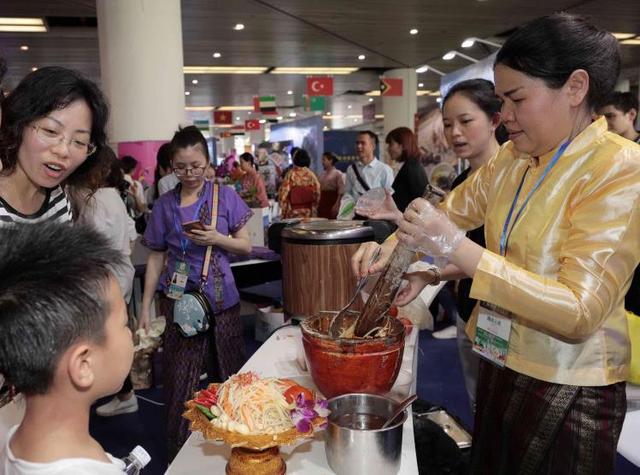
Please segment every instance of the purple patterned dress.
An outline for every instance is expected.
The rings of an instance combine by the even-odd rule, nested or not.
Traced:
[[[179,207],[180,186],[160,196],[155,203],[143,239],[143,244],[153,251],[166,252],[167,260],[160,278],[158,289],[162,294],[160,298],[160,311],[168,319],[164,339],[164,386],[169,456],[174,457],[189,435],[188,422],[182,416],[185,402],[192,397],[203,369],[203,361],[211,361],[207,370],[214,379],[223,381],[239,370],[245,361],[245,356],[242,323],[240,317],[239,294],[231,271],[228,252],[214,246],[209,271],[209,277],[203,289],[212,304],[216,301],[216,284],[222,293],[222,302],[216,308],[210,331],[190,338],[182,337],[173,323],[173,301],[164,295],[167,290],[177,262],[185,260],[190,266],[187,290],[196,290],[199,285],[206,248],[189,241],[185,243],[180,223],[197,220],[210,225],[211,186],[212,182],[206,182],[194,205]],[[216,228],[223,235],[233,234],[242,228],[253,214],[237,193],[231,187],[223,186],[219,192],[218,214]]]

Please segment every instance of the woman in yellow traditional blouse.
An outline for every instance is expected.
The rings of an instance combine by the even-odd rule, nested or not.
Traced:
[[[503,100],[502,119],[511,137],[494,159],[454,190],[438,210],[422,199],[414,201],[404,215],[397,236],[401,243],[435,256],[445,256],[451,264],[442,271],[442,278],[474,277],[470,296],[480,301],[467,326],[467,333],[494,361],[482,360],[479,377],[472,460],[472,473],[509,474],[529,473],[600,474],[613,472],[617,441],[625,414],[625,382],[628,372],[630,349],[623,302],[633,271],[640,259],[640,146],[608,132],[604,118],[591,122],[591,112],[613,88],[619,71],[619,52],[615,38],[578,18],[564,13],[534,20],[513,34],[498,52],[495,67],[496,94]],[[363,245],[353,258],[354,273],[379,272],[396,242],[388,240],[376,265],[366,268],[376,244]],[[398,304],[408,303],[426,285],[433,282],[437,273],[428,272],[409,276],[409,285],[398,295]],[[485,225],[486,250],[464,237],[463,232]]]

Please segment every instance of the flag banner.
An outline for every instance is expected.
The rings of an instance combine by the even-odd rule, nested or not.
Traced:
[[[333,78],[329,77],[314,76],[310,76],[306,78],[307,84],[307,96],[333,96]]]
[[[197,119],[193,121],[193,125],[197,127],[199,130],[208,132],[210,128],[210,123],[208,119]]]
[[[267,115],[277,115],[276,106],[276,100],[275,96],[260,96],[259,99],[260,113]]]
[[[380,77],[380,90],[382,96],[403,96],[403,80],[400,78],[388,78]]]
[[[229,125],[233,123],[232,112],[230,111],[215,111],[213,112],[214,124],[226,125]]]
[[[259,120],[255,119],[250,119],[252,120],[246,120],[245,123],[245,130],[247,131],[251,131],[260,130],[260,125]]]
[[[325,96],[307,96],[305,102],[305,111],[319,111],[324,112],[325,108]]]

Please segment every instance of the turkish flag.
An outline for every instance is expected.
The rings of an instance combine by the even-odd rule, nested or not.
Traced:
[[[246,120],[245,123],[245,130],[247,131],[260,130],[260,125],[259,120],[255,119],[251,119],[253,120]]]
[[[232,115],[231,111],[214,111],[213,116],[214,120],[214,124],[216,124],[227,125],[232,124],[233,120],[232,119]]]
[[[333,96],[333,78],[329,77],[319,76],[308,76],[307,79],[307,96]]]
[[[380,88],[382,96],[403,96],[403,80],[400,78],[388,78],[380,77]]]

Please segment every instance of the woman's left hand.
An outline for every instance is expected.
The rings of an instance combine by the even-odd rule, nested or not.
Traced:
[[[223,235],[216,230],[213,226],[203,224],[204,230],[194,229],[188,232],[184,232],[186,236],[197,245],[206,246],[210,245],[214,246],[218,244]]]
[[[410,249],[424,252],[429,255],[448,257],[456,250],[465,237],[465,233],[461,230],[441,211],[436,208],[427,200],[418,198],[410,204],[404,214],[404,219],[400,222],[397,236],[400,242]]]

